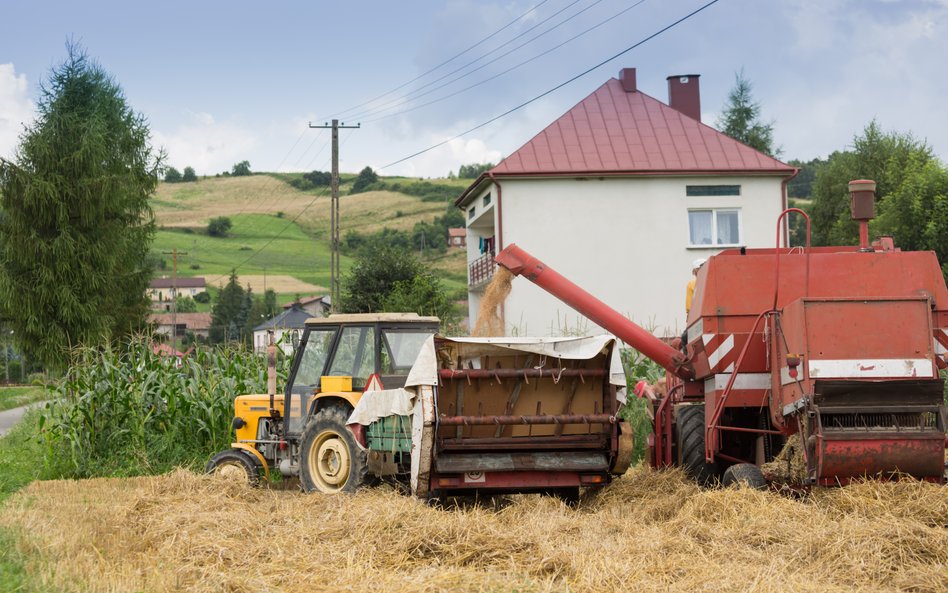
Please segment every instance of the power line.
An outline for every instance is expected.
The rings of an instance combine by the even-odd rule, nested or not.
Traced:
[[[442,146],[507,116],[575,81],[647,42],[687,20],[720,1],[721,0],[712,0],[702,6],[627,48],[548,90],[502,113],[455,136],[378,168],[379,171],[408,160]]]
[[[448,99],[487,83],[527,64],[547,55],[615,19],[645,2],[647,0],[640,0],[621,11],[564,41],[536,55],[505,70],[480,81],[449,94],[416,106],[392,113],[367,120],[367,123],[379,121],[414,111]]]
[[[412,79],[374,98],[357,105],[331,115],[322,119],[327,119],[336,118],[342,115],[368,105],[373,102],[397,91],[424,77],[479,46],[513,25],[550,0],[542,0],[513,20],[494,32],[464,50],[433,67]]]
[[[384,110],[393,105],[398,106],[406,101],[411,100],[413,95],[455,74],[476,63],[529,33],[575,5],[582,0],[575,0],[570,4],[497,47],[434,80],[430,81],[408,93],[400,99],[396,99],[373,109],[365,110],[352,117],[363,118],[373,113]],[[592,4],[572,15],[512,50],[489,62],[489,64],[519,49],[561,26],[602,2],[604,0],[595,0]],[[453,83],[470,75],[486,66],[486,64],[471,71],[461,75],[420,95],[421,97]],[[400,104],[398,100],[405,100]]]

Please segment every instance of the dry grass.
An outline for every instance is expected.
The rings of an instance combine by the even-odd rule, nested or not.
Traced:
[[[328,232],[330,198],[302,192],[273,177],[261,175],[245,177],[226,177],[201,180],[198,184],[160,184],[155,197],[154,205],[158,224],[168,227],[204,227],[212,217],[242,214],[274,214],[282,211],[287,219],[292,219],[299,215],[298,224],[316,232]],[[340,197],[340,217],[343,222],[342,234],[349,230],[370,233],[385,227],[408,231],[417,222],[445,214],[446,204],[442,202],[423,202],[415,197],[387,191],[376,191]]]
[[[296,293],[302,295],[328,293],[330,289],[319,285],[308,283],[288,275],[239,275],[239,283],[245,287],[249,284],[254,294],[263,294],[264,288],[272,290],[279,294],[291,294]],[[217,283],[221,286],[227,283],[227,278],[220,278]]]
[[[699,490],[676,473],[636,469],[574,511],[555,499],[537,496],[512,497],[507,505],[441,510],[383,488],[365,490],[354,496],[317,496],[250,488],[180,471],[162,477],[34,483],[10,501],[0,517],[0,525],[15,529],[28,556],[37,560],[27,567],[43,586],[90,592],[427,591],[552,591],[601,592],[621,590],[702,591],[948,591],[948,494],[944,487],[917,483],[869,483],[820,492],[803,501],[750,490]]]

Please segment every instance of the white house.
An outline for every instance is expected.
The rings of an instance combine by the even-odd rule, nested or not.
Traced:
[[[295,304],[269,320],[262,323],[254,328],[253,333],[254,352],[265,352],[269,344],[268,337],[268,332],[273,331],[275,341],[287,356],[292,355],[294,350],[303,334],[306,320],[314,316],[302,309],[298,304]]]
[[[669,100],[668,106],[636,89],[635,69],[624,69],[492,169],[481,175],[456,201],[466,217],[469,276],[469,307],[472,327],[476,322],[481,298],[494,270],[492,256],[513,242],[638,323],[661,335],[679,335],[685,326],[685,291],[694,259],[708,257],[727,247],[774,247],[777,217],[786,205],[786,184],[796,169],[732,139],[701,122],[698,75],[668,76]],[[593,324],[525,279],[516,279],[502,311],[508,333],[542,335],[598,331]]]
[[[175,295],[193,297],[206,291],[205,277],[181,277],[175,278],[162,277],[154,279],[149,283],[148,294],[154,308],[163,309],[167,311],[171,311],[171,304],[175,299]]]

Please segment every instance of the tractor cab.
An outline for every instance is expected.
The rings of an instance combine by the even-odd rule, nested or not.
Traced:
[[[409,371],[426,339],[438,331],[439,321],[437,317],[423,317],[410,313],[381,313],[377,314],[341,314],[308,320],[291,369],[284,395],[286,410],[285,436],[289,438],[300,435],[307,419],[327,407],[338,407],[350,413],[355,406],[371,380],[373,389],[390,389],[404,386]]]

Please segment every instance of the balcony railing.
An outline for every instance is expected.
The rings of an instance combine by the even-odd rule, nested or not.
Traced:
[[[469,265],[469,288],[472,289],[478,288],[486,284],[492,279],[496,266],[493,253],[489,252],[472,261]]]

